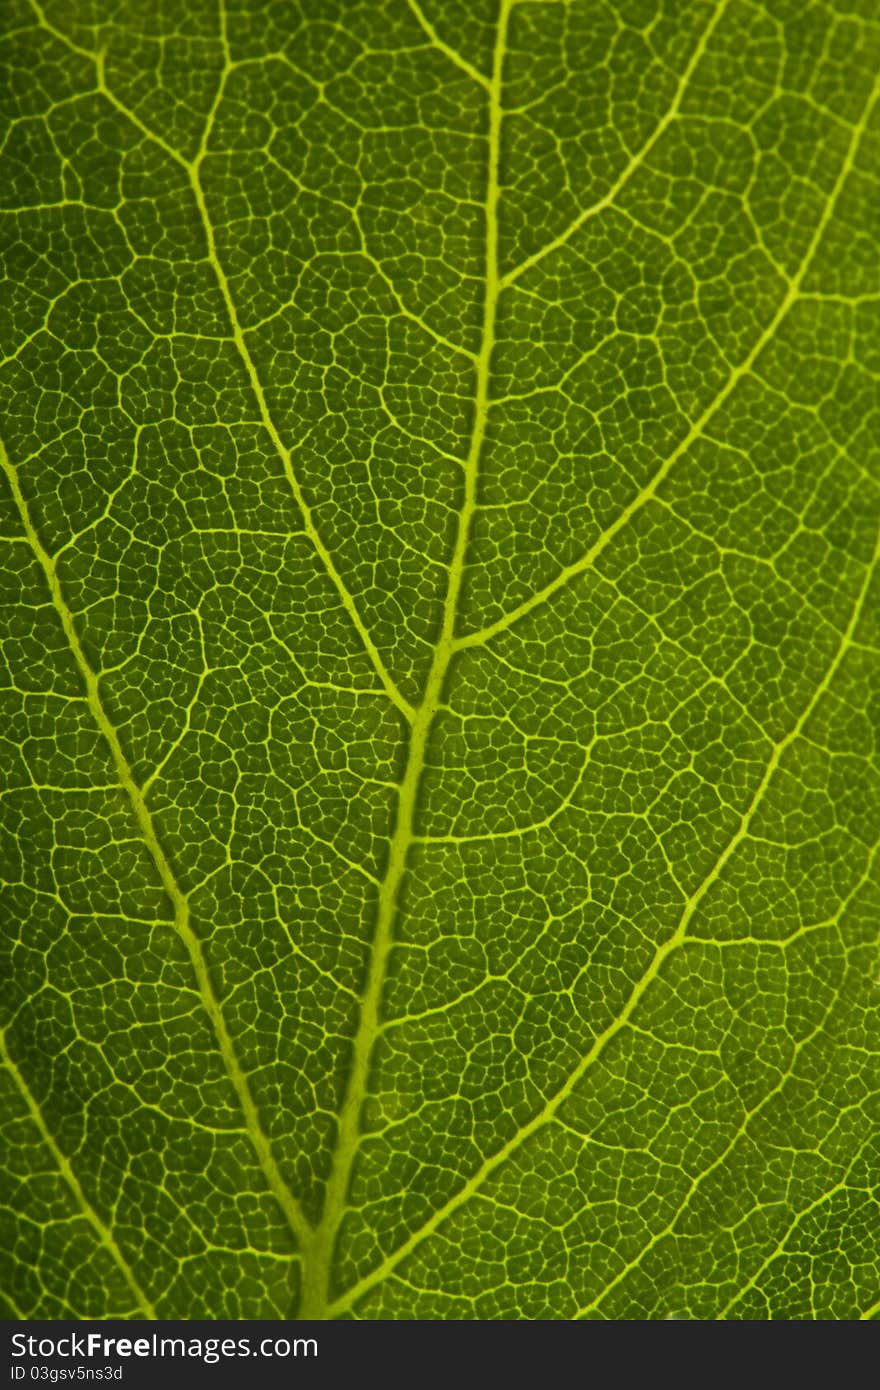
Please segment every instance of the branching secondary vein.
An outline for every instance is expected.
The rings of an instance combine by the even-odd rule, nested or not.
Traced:
[[[854,603],[846,628],[820,683],[791,729],[773,748],[763,774],[735,831],[696,890],[687,899],[674,932],[655,951],[645,970],[636,982],[621,1012],[596,1039],[564,1084],[528,1122],[520,1128],[500,1150],[489,1157],[464,1186],[372,1273],[337,1299],[333,1312],[340,1313],[350,1308],[357,1299],[396,1266],[481,1188],[484,1182],[532,1136],[548,1123],[604,1052],[608,1044],[626,1026],[650,986],[657,979],[665,961],[687,941],[689,926],[699,906],[714,883],[718,881],[739,845],[747,838],[751,824],[786,752],[801,736],[820,699],[829,689],[851,645],[865,609],[866,598],[880,560],[880,538],[879,534],[872,562],[866,569],[862,585]]]
[[[208,1014],[228,1076],[244,1115],[248,1136],[266,1181],[277,1200],[297,1241],[302,1244],[309,1230],[298,1203],[285,1182],[259,1117],[246,1073],[242,1067],[212,983],[202,944],[192,925],[188,895],[182,891],[161,842],[143,791],[136,781],[117,732],[103,705],[97,676],[88,661],[53,562],[34,525],[15,469],[0,443],[0,467],[7,478],[25,532],[45,578],[73,658],[85,688],[87,704],[96,725],[104,739],[141,836],[165,892],[173,908],[174,925],[189,954],[203,1008]]]
[[[471,441],[465,473],[465,487],[440,630],[421,703],[412,724],[406,767],[398,798],[397,819],[379,899],[376,930],[355,1044],[353,1065],[340,1117],[334,1163],[326,1194],[322,1220],[306,1253],[305,1289],[301,1317],[323,1316],[330,1293],[331,1267],[339,1228],[344,1214],[358,1144],[361,1112],[367,1093],[371,1052],[379,1027],[381,1000],[393,938],[393,928],[409,850],[414,838],[417,803],[428,739],[441,698],[450,661],[455,651],[453,640],[471,524],[476,507],[478,470],[485,442],[498,295],[498,221],[502,74],[512,0],[501,0],[488,102],[485,219],[485,281],[481,346],[475,373],[475,399]]]
[[[747,836],[753,818],[787,748],[800,737],[820,697],[828,690],[855,636],[874,574],[880,561],[880,539],[878,535],[872,562],[865,568],[863,582],[838,645],[823,678],[792,728],[774,747],[762,777],[735,832],[696,891],[687,900],[675,931],[654,953],[647,968],[637,980],[621,1013],[595,1040],[564,1085],[546,1103],[502,1148],[488,1158],[463,1186],[370,1275],[335,1301],[333,1313],[343,1312],[427,1238],[473,1194],[530,1137],[548,1122],[630,1018],[668,957],[686,941],[689,923],[703,898],[722,873],[740,843]],[[749,370],[775,332],[796,297],[858,153],[860,142],[871,121],[877,103],[876,84],[859,123],[855,126],[831,196],[826,202],[799,270],[775,315],[747,356],[693,427],[686,440],[672,453],[646,489],[575,567],[579,573],[594,559],[668,473],[672,465]],[[470,639],[450,640],[450,651],[472,643]],[[546,591],[517,612],[533,607],[547,595]],[[495,625],[490,633],[509,625],[507,621]],[[486,632],[472,640],[486,640]],[[488,373],[484,398],[488,399]],[[559,588],[563,580],[548,588]]]
[[[205,197],[201,173],[216,115],[230,73],[233,69],[226,37],[226,19],[224,7],[220,7],[222,44],[226,60],[207,120],[201,145],[194,159],[188,160],[117,97],[106,81],[104,52],[92,53],[75,44],[49,22],[37,0],[29,0],[41,25],[72,50],[95,64],[99,89],[115,109],[186,172],[207,243],[208,255],[229,320],[232,340],[244,367],[264,428],[280,460],[310,541],[353,624],[388,697],[409,722],[413,716],[413,709],[393,680],[330,553],[320,535],[296,474],[292,452],[284,442],[272,416],[263,386],[241,325],[229,282],[217,250],[215,233]]]
[[[833,189],[825,203],[802,261],[771,319],[745,356],[736,366],[673,451],[666,458],[648,482],[578,560],[567,566],[539,591],[497,620],[481,630],[463,635],[456,639],[457,648],[462,649],[483,644],[547,602],[575,578],[592,568],[609,544],[655,495],[676,464],[700,437],[742,380],[753,372],[760,356],[771,341],[800,295],[800,291],[854,164],[861,137],[869,127],[877,103],[874,95],[853,132]]]
[[[44,1117],[41,1108],[9,1051],[5,1033],[0,1029],[0,1058],[15,1083],[28,1112],[63,1179],[70,1190],[82,1215],[94,1230],[100,1245],[108,1251],[130,1291],[134,1305],[140,1313],[150,1319],[156,1319],[159,1315],[153,1302],[122,1251],[112,1229],[101,1217],[86,1195],[68,1157],[59,1146]]]

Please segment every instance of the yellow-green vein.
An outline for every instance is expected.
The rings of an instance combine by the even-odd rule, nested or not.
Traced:
[[[844,185],[853,167],[861,137],[869,126],[877,101],[873,94],[853,132],[834,186],[826,202],[802,261],[772,317],[747,354],[728,375],[727,379],[649,481],[584,553],[581,557],[563,569],[541,589],[508,613],[480,630],[456,638],[457,649],[483,644],[546,602],[579,575],[591,568],[610,542],[654,496],[677,462],[705,432],[710,422],[731,395],[740,381],[752,372],[758,358],[771,341],[799,295],[801,286],[811,266],[825,230],[834,212]]]
[[[696,891],[688,898],[675,931],[655,952],[618,1016],[597,1038],[564,1084],[504,1146],[489,1157],[464,1185],[372,1273],[336,1301],[332,1312],[342,1312],[393,1268],[458,1209],[508,1157],[549,1120],[632,1015],[636,1007],[670,954],[684,942],[694,912],[746,834],[759,804],[787,747],[800,735],[820,696],[827,690],[853,640],[873,575],[880,560],[880,539],[878,535],[872,562],[866,566],[863,583],[833,658],[815,692],[789,733],[775,744],[758,787],[735,832]],[[779,310],[743,364],[735,370],[721,394],[726,398],[757,357],[795,298],[839,198],[842,187],[854,163],[861,138],[870,121],[877,100],[873,91],[859,123],[855,126],[832,193],[814,232],[802,263]],[[686,446],[683,442],[655,477],[654,488]],[[696,433],[722,401],[718,396],[693,428]],[[621,521],[605,533],[603,546],[632,513],[632,506],[623,513]],[[468,639],[454,640],[450,634],[450,653],[472,642]],[[493,288],[498,293],[497,279]]]
[[[678,83],[672,102],[646,142],[630,159],[614,183],[602,197],[579,213],[561,233],[525,259],[502,277],[500,284],[501,290],[510,287],[526,272],[566,244],[589,221],[614,203],[617,198],[677,116],[695,70],[706,51],[712,36],[727,6],[728,0],[717,0],[709,21],[699,38]]]
[[[226,34],[225,9],[220,3],[221,35],[225,63],[211,108],[208,114],[200,147],[194,159],[185,163],[195,203],[204,230],[209,260],[225,307],[233,342],[244,368],[264,428],[280,461],[308,537],[335,589],[389,698],[409,723],[414,717],[413,707],[398,688],[358,611],[356,604],[318,530],[295,469],[292,452],[285,443],[271,413],[262,381],[242,327],[230,283],[218,251],[214,226],[207,204],[202,179],[202,170],[215,120],[228,78],[233,69]]]
[[[338,1299],[333,1312],[344,1312],[359,1297],[382,1278],[455,1212],[530,1137],[547,1124],[612,1041],[626,1025],[667,959],[686,941],[689,925],[698,907],[748,833],[752,822],[785,752],[801,735],[821,696],[828,691],[853,639],[864,609],[868,592],[880,558],[880,537],[878,533],[874,557],[866,567],[862,584],[833,657],[809,701],[792,727],[774,746],[748,807],[743,812],[738,826],[697,888],[686,901],[675,930],[654,952],[646,968],[633,987],[625,1005],[615,1019],[597,1036],[579,1064],[539,1111],[496,1151],[464,1185],[372,1273]]]
[[[15,1061],[9,1051],[4,1030],[0,1030],[0,1059],[11,1077],[43,1142],[49,1151],[64,1181],[71,1191],[82,1214],[96,1233],[100,1246],[107,1250],[120,1271],[140,1311],[149,1319],[155,1319],[159,1316],[152,1301],[141,1285],[119,1246],[111,1228],[105,1223],[88,1199],[67,1157],[60,1148],[46,1123],[39,1105]],[[126,1310],[119,1309],[121,1316]]]
[[[224,1065],[244,1115],[247,1133],[267,1184],[277,1200],[295,1237],[301,1245],[310,1230],[298,1203],[285,1182],[261,1124],[246,1075],[241,1066],[212,984],[202,945],[191,924],[188,896],[182,891],[158,835],[145,795],[135,780],[117,732],[104,707],[96,675],[86,657],[54,563],[34,525],[16,470],[0,443],[0,466],[6,474],[26,537],[42,569],[72,655],[84,685],[87,706],[109,750],[119,781],[128,799],[137,826],[173,910],[175,928],[188,950],[202,1005],[211,1022]]]
[[[357,609],[356,605],[316,527],[295,471],[292,451],[285,444],[270,412],[264,389],[242,329],[228,279],[218,254],[214,229],[208,210],[201,179],[201,168],[207,152],[207,145],[228,76],[233,69],[226,36],[225,9],[220,5],[221,39],[225,60],[200,147],[194,159],[188,160],[119,99],[107,83],[104,51],[94,53],[76,44],[49,21],[37,0],[29,0],[40,25],[71,50],[95,64],[98,90],[122,116],[185,171],[192,187],[195,204],[205,233],[208,255],[228,317],[232,341],[242,362],[264,427],[281,463],[302,519],[305,532],[335,589],[389,698],[409,722],[413,716],[413,708],[397,687]]]
[[[361,1110],[367,1094],[371,1053],[379,1028],[382,995],[393,938],[393,928],[409,850],[414,841],[418,795],[429,736],[440,701],[450,661],[455,649],[453,640],[472,520],[476,507],[478,471],[485,442],[498,296],[498,220],[502,73],[511,0],[500,0],[492,74],[488,95],[486,192],[485,197],[485,280],[480,351],[476,362],[474,412],[470,445],[465,469],[464,490],[441,625],[421,703],[415,714],[410,735],[407,761],[399,792],[396,823],[380,893],[370,967],[363,994],[351,1072],[341,1111],[332,1173],[328,1183],[321,1221],[305,1254],[305,1283],[301,1317],[324,1317],[330,1293],[331,1268],[338,1232],[345,1209],[359,1138]]]

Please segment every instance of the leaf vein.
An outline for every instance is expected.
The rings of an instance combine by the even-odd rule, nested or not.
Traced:
[[[180,888],[170,862],[161,843],[142,789],[136,782],[116,729],[105,711],[97,677],[87,659],[53,562],[36,530],[15,469],[0,444],[0,464],[7,478],[25,531],[48,586],[71,653],[85,688],[87,705],[109,751],[121,787],[128,800],[142,840],[153,863],[160,882],[173,909],[174,927],[188,951],[203,1007],[210,1020],[227,1073],[245,1117],[250,1142],[268,1186],[278,1202],[294,1234],[301,1243],[309,1229],[297,1201],[284,1180],[262,1125],[243,1069],[214,989],[202,944],[191,923],[188,896]]]

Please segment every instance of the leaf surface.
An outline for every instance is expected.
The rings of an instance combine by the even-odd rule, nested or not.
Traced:
[[[848,1319],[878,1315],[878,996],[880,376],[880,18],[872,0],[229,0],[10,1],[4,10],[2,200],[2,799],[3,1310],[11,1317],[701,1318]]]

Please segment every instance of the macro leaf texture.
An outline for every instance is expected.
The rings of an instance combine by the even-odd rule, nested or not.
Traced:
[[[855,1319],[879,1315],[880,662],[880,9],[872,0],[10,0],[3,6],[0,371],[2,589],[2,1308],[8,1318]]]

